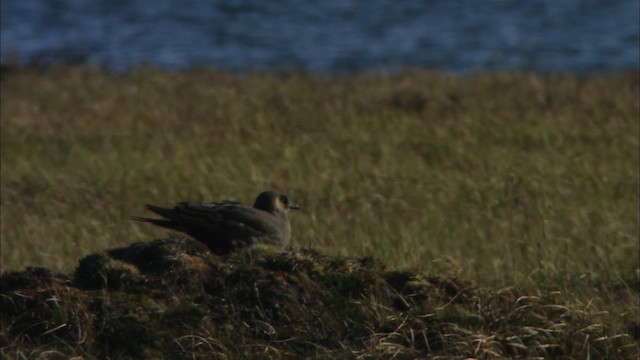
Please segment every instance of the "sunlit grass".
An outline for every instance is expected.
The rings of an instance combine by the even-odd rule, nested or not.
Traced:
[[[211,71],[168,73],[147,68],[122,76],[93,71],[59,68],[43,74],[29,71],[4,73],[1,88],[2,145],[1,213],[2,269],[19,269],[32,264],[70,272],[82,255],[164,235],[166,231],[129,221],[129,216],[144,215],[144,203],[171,205],[174,201],[234,198],[250,203],[261,190],[272,188],[287,192],[304,210],[291,215],[295,245],[315,247],[329,254],[375,255],[394,268],[417,267],[425,271],[458,271],[461,276],[485,284],[560,291],[573,301],[612,311],[612,316],[630,322],[637,314],[638,268],[638,73],[594,77],[488,74],[460,77],[410,70],[394,75],[366,74],[343,78],[312,77],[296,74],[235,76]]]

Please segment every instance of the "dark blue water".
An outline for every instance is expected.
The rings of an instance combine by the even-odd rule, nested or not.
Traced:
[[[588,73],[638,69],[639,7],[637,0],[529,0],[525,1],[473,0],[366,0],[289,1],[139,0],[1,0],[1,62],[100,64],[117,71],[125,70],[140,64],[149,64],[168,69],[211,67],[228,70],[276,70],[294,68],[314,73],[339,73],[359,71],[392,70],[402,65],[464,73],[489,70],[514,70]]]

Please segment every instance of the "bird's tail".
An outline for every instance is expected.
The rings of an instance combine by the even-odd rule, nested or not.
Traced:
[[[149,210],[159,215],[170,220],[161,219],[157,219],[142,217],[131,217],[131,220],[151,223],[163,227],[173,229],[178,229],[175,222],[171,220],[172,216],[172,210],[159,207],[153,205],[147,204],[146,207]]]
[[[175,224],[171,221],[162,219],[156,219],[140,217],[131,217],[130,219],[134,221],[147,222],[156,225],[169,228],[175,228]]]

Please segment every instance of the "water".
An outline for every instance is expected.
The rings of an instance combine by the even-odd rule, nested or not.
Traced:
[[[82,64],[101,64],[119,72],[143,63],[169,69],[212,67],[227,70],[255,69],[264,71],[294,68],[313,73],[348,73],[358,71],[386,71],[403,65],[464,73],[491,70],[514,70],[589,73],[638,69],[639,3],[633,0],[531,0],[525,1],[473,0],[330,0],[319,2],[292,0],[284,1],[230,0],[224,1],[202,0],[2,0],[1,38],[2,62],[42,63],[59,62]]]

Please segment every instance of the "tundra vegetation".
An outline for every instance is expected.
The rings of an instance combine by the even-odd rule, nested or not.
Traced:
[[[120,75],[96,68],[84,69],[56,66],[45,69],[2,68],[1,94],[1,242],[0,347],[7,358],[67,357],[102,358],[245,358],[350,357],[354,358],[521,357],[615,359],[633,358],[638,353],[639,261],[639,178],[639,72],[587,76],[493,73],[460,76],[409,69],[389,74],[372,73],[329,77],[292,72],[231,74],[210,70],[167,72],[145,67]],[[220,258],[192,239],[128,220],[144,214],[144,203],[170,206],[180,200],[207,201],[229,198],[251,202],[256,193],[268,188],[286,192],[303,210],[291,214],[293,248],[256,247]]]

